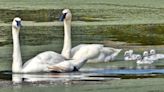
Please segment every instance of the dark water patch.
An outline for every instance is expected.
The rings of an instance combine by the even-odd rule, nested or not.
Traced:
[[[11,71],[0,71],[0,79],[7,80],[12,80],[12,75]]]
[[[163,69],[164,67],[164,65],[155,65],[156,69]]]

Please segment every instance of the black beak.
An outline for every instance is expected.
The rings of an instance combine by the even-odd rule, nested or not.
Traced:
[[[67,13],[65,13],[61,15],[60,20],[60,21],[64,21],[65,18]]]
[[[21,27],[21,21],[16,21],[18,27]]]

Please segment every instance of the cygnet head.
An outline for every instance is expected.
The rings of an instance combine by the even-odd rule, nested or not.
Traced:
[[[132,55],[133,54],[133,50],[129,50],[129,54]]]
[[[144,51],[143,54],[144,57],[147,57],[149,55],[148,51]]]
[[[150,55],[155,55],[156,53],[157,52],[153,49],[150,50]]]
[[[71,21],[72,17],[71,11],[68,9],[64,9],[62,12],[62,16],[60,18],[61,21],[68,20],[66,21]]]
[[[15,18],[14,18],[12,23],[12,27],[15,28],[19,30],[21,26],[21,18],[17,17]]]
[[[125,51],[124,54],[124,56],[129,56],[129,51]]]

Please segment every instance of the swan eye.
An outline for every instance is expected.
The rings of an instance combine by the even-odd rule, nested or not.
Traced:
[[[67,13],[66,13],[62,14],[62,16],[60,17],[60,21],[64,21],[65,17],[66,17]]]

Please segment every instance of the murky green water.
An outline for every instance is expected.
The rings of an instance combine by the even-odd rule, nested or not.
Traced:
[[[27,61],[29,59],[33,57],[37,54],[44,51],[51,50],[60,53],[62,49],[63,39],[63,27],[62,23],[58,21],[60,15],[63,8],[70,8],[73,12],[72,35],[72,39],[73,47],[81,43],[100,43],[109,46],[117,48],[122,48],[123,50],[116,59],[116,60],[112,62],[102,63],[87,63],[79,72],[62,74],[51,73],[49,74],[38,74],[16,75],[16,79],[18,76],[23,82],[19,84],[13,84],[11,81],[12,77],[12,73],[6,74],[0,74],[0,79],[4,79],[0,81],[0,92],[31,92],[29,91],[44,92],[60,91],[67,92],[74,92],[78,90],[80,92],[86,91],[93,92],[106,92],[110,91],[115,92],[122,92],[126,91],[131,92],[137,92],[141,91],[148,92],[163,92],[164,77],[163,74],[164,60],[161,60],[151,65],[144,65],[138,66],[135,62],[131,61],[123,61],[123,52],[128,49],[134,49],[135,53],[141,54],[144,50],[149,50],[152,48],[156,49],[160,53],[164,53],[164,10],[163,0],[117,0],[88,0],[84,2],[81,0],[55,0],[57,1],[51,0],[31,0],[26,1],[24,0],[0,0],[0,71],[7,70],[11,70],[12,56],[12,46],[11,27],[10,27],[12,19],[17,16],[21,17],[23,21],[23,26],[20,33],[21,47],[23,61]]]
[[[35,84],[30,86],[14,86],[13,88],[9,89],[2,88],[0,91],[2,92],[6,91],[7,92],[27,92],[31,91],[40,92],[52,92],[56,91],[69,92],[101,92],[108,92],[110,91],[115,92],[130,91],[128,92],[134,91],[132,92],[144,91],[141,89],[145,89],[144,92],[163,92],[163,84],[164,80],[159,78],[160,79],[146,79],[128,80],[114,80],[107,82],[95,82],[89,83],[81,82],[81,84],[76,84],[76,81],[75,83],[70,85],[71,84],[63,85],[47,85],[49,86],[40,85],[39,87],[36,85]],[[149,84],[150,82],[155,83],[153,84]],[[139,84],[138,86],[134,86],[137,84]],[[24,88],[21,88],[22,87]]]

